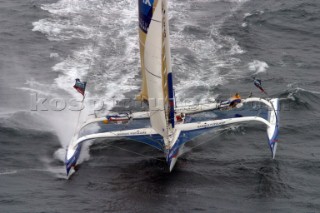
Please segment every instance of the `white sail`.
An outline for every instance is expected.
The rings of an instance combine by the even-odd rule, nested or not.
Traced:
[[[147,85],[149,107],[150,115],[150,119],[152,127],[161,135],[166,138],[168,134],[168,123],[166,118],[165,109],[165,98],[163,88],[163,65],[162,61],[163,31],[163,25],[162,0],[158,0],[152,18],[148,31],[145,45],[144,54],[144,63]]]
[[[166,60],[166,64],[167,72],[170,73],[172,72],[171,63],[171,56],[170,43],[169,28],[168,11],[167,0],[163,0],[163,4],[164,26],[164,44]]]

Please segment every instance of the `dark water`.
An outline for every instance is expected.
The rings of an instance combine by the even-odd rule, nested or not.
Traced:
[[[56,111],[49,107],[48,111],[33,110],[33,95],[50,98],[67,98],[77,97],[72,89],[73,79],[78,76],[89,81],[89,97],[106,99],[105,108],[111,109],[115,100],[134,97],[139,88],[139,52],[137,42],[137,5],[135,1],[127,0],[112,1],[90,0],[31,1],[3,0],[0,4],[0,98],[0,212],[218,212],[320,212],[320,168],[319,117],[320,79],[319,68],[320,2],[315,0],[262,1],[220,0],[196,1],[184,0],[170,1],[171,40],[176,92],[180,102],[205,102],[213,98],[224,98],[238,91],[244,97],[250,94],[261,95],[251,83],[250,76],[259,76],[270,96],[281,98],[281,130],[276,160],[271,159],[263,126],[241,125],[210,133],[193,142],[189,147],[206,142],[182,156],[173,172],[169,173],[160,153],[146,146],[125,141],[106,142],[100,141],[91,146],[90,150],[83,154],[84,163],[80,164],[80,169],[70,180],[66,180],[63,162],[64,150],[74,130],[76,113],[68,110]]]

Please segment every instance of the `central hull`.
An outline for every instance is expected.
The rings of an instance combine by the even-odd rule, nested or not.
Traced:
[[[182,140],[182,136],[181,131],[177,130],[179,131],[175,131],[169,139],[171,139],[171,142],[169,142],[170,146],[169,147],[171,148],[167,149],[166,150],[166,161],[169,167],[169,169],[170,173],[173,169],[181,153],[182,148],[184,144],[179,142]]]
[[[174,168],[177,162],[179,157],[183,152],[183,150],[184,144],[176,148],[173,148],[169,150],[168,151],[166,155],[166,161],[169,167],[169,171],[171,172]]]

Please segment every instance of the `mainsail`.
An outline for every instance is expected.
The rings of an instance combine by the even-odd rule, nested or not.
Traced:
[[[174,101],[171,65],[171,55],[169,45],[169,31],[167,11],[167,0],[139,0],[139,11],[140,41],[141,63],[143,80],[141,93],[139,97],[142,100],[148,100],[149,105],[151,125],[159,134],[166,138],[170,127],[174,127]]]

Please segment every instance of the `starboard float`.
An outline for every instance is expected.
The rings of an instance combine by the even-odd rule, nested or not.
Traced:
[[[68,176],[71,169],[75,167],[81,151],[82,143],[100,138],[124,138],[149,145],[163,152],[167,162],[169,170],[172,171],[183,148],[186,143],[198,136],[213,128],[237,123],[254,122],[259,122],[264,124],[267,128],[268,144],[274,159],[276,153],[278,132],[279,128],[279,100],[276,98],[272,99],[252,98],[243,99],[239,96],[224,102],[218,102],[200,105],[181,107],[176,108],[173,85],[171,63],[171,56],[169,43],[169,26],[168,21],[167,0],[139,0],[139,27],[140,49],[142,76],[142,85],[141,92],[138,96],[139,101],[148,101],[149,111],[123,114],[116,114],[108,115],[104,117],[91,119],[82,124],[74,136],[67,149],[66,158],[66,168]],[[85,88],[85,84],[75,88],[83,94]]]

